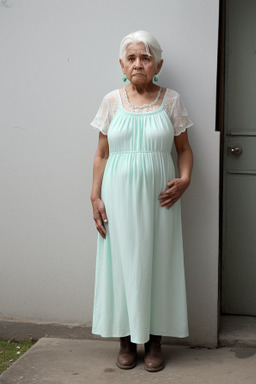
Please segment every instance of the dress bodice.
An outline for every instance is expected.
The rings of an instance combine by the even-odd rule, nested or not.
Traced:
[[[108,136],[109,150],[110,154],[117,152],[137,153],[158,152],[166,152],[170,153],[173,144],[174,130],[172,123],[167,114],[164,108],[164,100],[162,104],[157,110],[149,112],[139,113],[133,112],[129,112],[121,108],[118,109],[111,122],[108,131]]]
[[[123,101],[124,89],[119,89],[109,93],[104,97],[97,113],[91,124],[91,125],[100,130],[103,134],[108,135],[108,131],[110,127],[111,123],[118,111],[123,110],[121,111],[129,113],[127,114],[122,114],[131,120],[133,115],[134,116],[142,115],[142,120],[147,116],[151,116],[151,114],[158,114],[164,110],[170,121],[173,127],[173,133],[176,137],[193,125],[193,124],[189,117],[186,109],[179,94],[175,91],[170,89],[163,89],[162,93],[163,95],[161,99],[160,98],[161,105],[157,104],[150,108],[136,111],[137,112],[132,112]]]

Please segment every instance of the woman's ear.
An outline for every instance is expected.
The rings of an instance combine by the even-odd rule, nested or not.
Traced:
[[[119,59],[120,67],[121,65],[122,70],[124,70],[124,64],[122,60],[123,59]]]
[[[157,73],[159,73],[162,67],[163,63],[163,59],[161,59],[161,60],[157,65]]]

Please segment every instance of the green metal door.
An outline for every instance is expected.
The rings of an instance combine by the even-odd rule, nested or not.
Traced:
[[[226,0],[226,17],[225,76],[225,121],[223,165],[223,229],[222,260],[222,312],[228,314],[252,315],[256,317],[256,0]]]

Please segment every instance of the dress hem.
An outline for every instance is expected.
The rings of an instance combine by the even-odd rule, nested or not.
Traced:
[[[118,338],[125,337],[130,335],[130,332],[125,332],[121,334],[102,334],[101,332],[93,331],[92,330],[92,334],[99,336],[103,338]],[[179,336],[176,335],[172,332],[160,332],[162,331],[152,332],[152,334],[150,330],[149,334],[160,335],[164,337],[182,338],[186,338],[189,337],[189,333],[184,334]],[[132,342],[136,344],[144,344],[148,342],[149,340],[149,336],[148,338],[143,340],[139,340],[131,339],[131,343]]]

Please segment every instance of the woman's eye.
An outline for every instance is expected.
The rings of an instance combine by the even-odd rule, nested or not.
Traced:
[[[133,61],[135,59],[133,58],[129,58],[128,61]]]
[[[150,58],[146,57],[142,60],[147,61],[149,61],[149,59]]]

